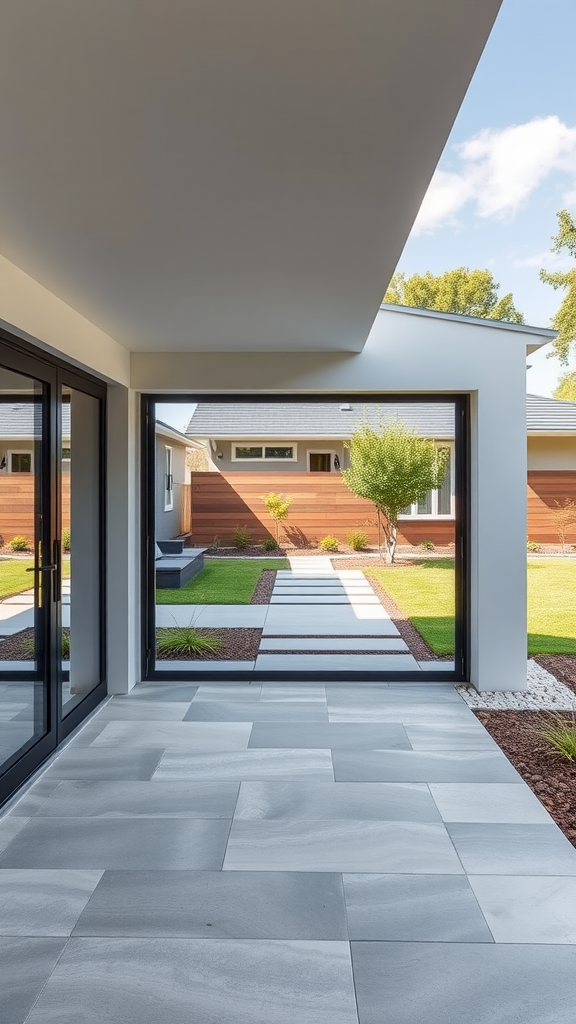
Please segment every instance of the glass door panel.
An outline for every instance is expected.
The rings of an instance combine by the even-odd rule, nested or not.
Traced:
[[[66,714],[100,683],[102,678],[100,617],[101,611],[101,536],[102,518],[100,461],[101,457],[101,399],[64,384],[61,396],[61,416],[62,430],[61,463],[62,636],[62,714]]]
[[[0,771],[19,757],[47,732],[47,634],[54,576],[51,547],[47,531],[48,521],[46,478],[46,456],[48,384],[0,365]]]

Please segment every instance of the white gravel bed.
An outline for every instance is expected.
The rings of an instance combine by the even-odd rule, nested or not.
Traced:
[[[462,686],[456,687],[466,704],[472,709],[497,710],[541,710],[576,711],[576,694],[545,669],[533,660],[529,660],[527,664],[528,689],[523,692],[487,692],[479,693],[474,687]]]

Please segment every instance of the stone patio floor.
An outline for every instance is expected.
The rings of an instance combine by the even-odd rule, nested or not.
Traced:
[[[576,969],[576,852],[450,684],[399,684],[141,683],[129,696],[111,698],[0,823],[0,1021],[5,1024],[333,1024],[573,1024]]]

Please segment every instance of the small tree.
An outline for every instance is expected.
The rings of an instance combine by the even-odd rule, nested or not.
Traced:
[[[381,535],[384,531],[387,561],[394,562],[397,539],[399,515],[404,508],[423,499],[430,490],[441,486],[446,470],[448,449],[437,447],[433,440],[421,437],[401,422],[395,421],[375,429],[367,424],[358,429],[346,445],[350,452],[350,468],[342,473],[345,483],[354,494],[373,502],[377,512],[379,549],[381,553]]]
[[[572,526],[576,526],[576,502],[569,498],[565,498],[563,502],[554,501],[555,507],[550,510],[551,514],[560,542],[563,555],[566,550],[566,545],[567,535]]]
[[[285,495],[281,495],[274,492],[270,492],[262,497],[268,512],[275,521],[277,546],[279,546],[279,531],[280,523],[287,519],[293,499]]]

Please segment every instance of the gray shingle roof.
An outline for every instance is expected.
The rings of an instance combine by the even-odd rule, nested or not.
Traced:
[[[15,438],[39,438],[41,430],[41,408],[39,400],[28,400],[24,397],[5,401],[0,396],[0,438],[6,439]],[[70,404],[65,402],[62,406],[62,433],[64,438],[70,438]]]
[[[378,404],[350,403],[350,410],[343,411],[339,403],[304,403],[199,403],[188,425],[187,434],[194,437],[235,438],[342,438],[350,437],[359,424],[366,419],[375,426],[382,420],[398,419],[422,433],[441,438],[454,436],[454,412],[451,403],[386,403]]]
[[[293,439],[314,437],[331,438],[347,438],[365,418],[374,425],[383,420],[398,418],[423,435],[438,438],[448,438],[454,435],[454,412],[451,403],[390,403],[374,404],[350,403],[350,411],[343,411],[339,403],[303,403],[199,403],[191,418],[186,432],[189,436],[207,438],[289,438]],[[559,433],[576,432],[576,404],[527,394],[526,404],[528,433]]]
[[[576,432],[576,402],[557,400],[535,395],[527,395],[527,422],[528,432],[561,433]]]

